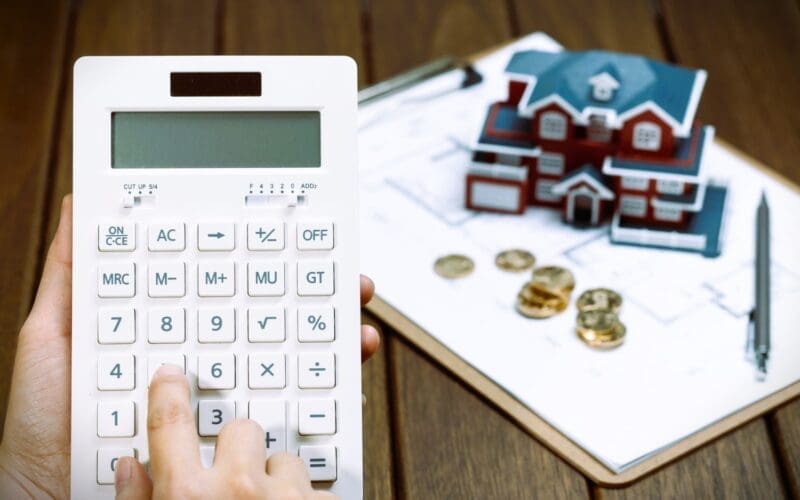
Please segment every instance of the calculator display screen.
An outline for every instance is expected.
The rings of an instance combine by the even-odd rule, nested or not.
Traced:
[[[112,127],[112,168],[240,168],[279,167],[298,168],[321,167],[320,116],[318,111],[199,112],[114,112],[111,119]]]

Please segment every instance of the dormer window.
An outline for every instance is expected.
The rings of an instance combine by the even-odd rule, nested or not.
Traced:
[[[620,84],[612,75],[607,72],[603,72],[593,76],[589,79],[589,83],[592,88],[592,98],[597,101],[606,102],[610,101],[614,95],[614,91],[619,88]]]

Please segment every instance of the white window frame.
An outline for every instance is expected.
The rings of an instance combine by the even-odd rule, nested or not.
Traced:
[[[613,88],[609,85],[594,84],[593,89],[593,99],[601,101],[610,101],[612,97],[613,93]]]
[[[559,195],[552,193],[552,188],[560,181],[547,179],[537,179],[535,186],[535,196],[537,200],[545,202],[552,202],[559,201],[563,198]]]
[[[627,195],[623,195],[620,197],[619,206],[620,214],[624,216],[643,218],[646,216],[647,210],[647,198],[643,196]]]
[[[496,159],[496,163],[503,165],[518,166],[522,164],[522,157],[519,155],[507,154],[501,153],[497,153]]]
[[[685,185],[682,181],[666,180],[657,180],[656,186],[656,190],[658,193],[678,195],[683,194]]]
[[[650,179],[645,177],[623,176],[621,178],[621,187],[622,189],[638,191],[646,191],[649,189]]]
[[[566,139],[567,133],[567,119],[564,113],[556,111],[548,111],[541,114],[539,126],[539,134],[540,138],[550,140],[562,140]]]
[[[548,153],[542,152],[539,156],[537,163],[537,171],[542,174],[549,175],[555,175],[560,176],[564,174],[564,163],[565,165],[564,155],[559,153]]]
[[[658,151],[661,146],[662,133],[661,129],[656,123],[646,121],[635,124],[633,131],[633,147],[636,149],[648,151]]]
[[[675,208],[658,207],[654,207],[654,215],[655,219],[662,221],[673,222],[677,222],[681,221],[682,217],[682,210]]]

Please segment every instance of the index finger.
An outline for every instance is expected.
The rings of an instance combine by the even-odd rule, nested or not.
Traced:
[[[187,379],[179,367],[167,364],[160,367],[153,377],[149,391],[148,414],[147,424],[151,471],[155,482],[185,474],[192,474],[200,468],[199,443],[190,402],[190,393]]]

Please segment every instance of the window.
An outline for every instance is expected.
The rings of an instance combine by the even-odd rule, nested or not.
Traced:
[[[522,160],[521,156],[517,155],[506,154],[498,153],[497,156],[497,163],[505,165],[517,166],[521,164]]]
[[[667,194],[683,194],[684,190],[684,183],[679,181],[661,180],[657,180],[656,186],[657,192]]]
[[[540,127],[539,134],[541,139],[559,140],[563,140],[566,138],[567,126],[567,121],[565,115],[559,112],[550,111],[542,114],[540,118]]]
[[[665,208],[659,207],[654,209],[654,215],[657,220],[673,222],[679,222],[682,217],[682,211],[678,209],[672,208]]]
[[[646,214],[646,198],[642,196],[637,196],[625,195],[620,197],[620,213],[625,216],[640,217],[644,217]]]
[[[607,116],[600,114],[592,114],[589,118],[589,124],[587,128],[587,135],[590,141],[609,143],[612,138],[612,131],[608,123]]]
[[[659,150],[661,145],[661,130],[659,126],[652,122],[642,122],[634,125],[633,138],[633,147],[640,150],[655,151]]]
[[[538,172],[548,175],[556,175],[561,176],[564,172],[564,157],[562,154],[554,153],[541,153],[539,157],[537,166]]]
[[[562,198],[558,195],[552,193],[552,189],[559,181],[541,179],[536,182],[536,193],[535,195],[537,200],[547,202],[558,201]]]
[[[626,176],[621,178],[621,186],[623,189],[641,191],[646,191],[649,187],[649,179],[641,177],[630,177]]]

